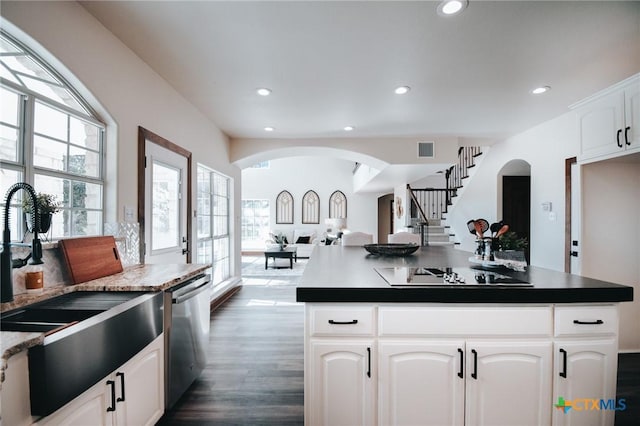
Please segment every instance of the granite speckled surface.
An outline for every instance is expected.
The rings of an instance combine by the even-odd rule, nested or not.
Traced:
[[[207,270],[211,265],[195,264],[149,264],[147,265],[136,265],[125,268],[123,272],[113,275],[74,285],[61,285],[45,288],[39,293],[26,293],[15,295],[14,301],[0,304],[0,312],[5,312],[39,302],[64,294],[76,291],[148,291],[153,292],[166,290],[178,284]],[[0,383],[4,382],[4,372],[8,361],[10,357],[43,342],[44,333],[29,333],[0,331],[1,355]]]

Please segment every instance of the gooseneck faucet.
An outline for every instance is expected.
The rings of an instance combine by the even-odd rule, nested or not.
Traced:
[[[3,239],[2,246],[4,250],[0,254],[0,298],[2,303],[13,301],[13,292],[12,269],[21,267],[26,265],[26,261],[31,258],[29,263],[33,265],[43,263],[42,258],[42,246],[38,236],[38,230],[40,227],[40,218],[38,210],[37,199],[35,191],[32,186],[24,182],[20,182],[11,186],[7,192],[5,199]],[[12,259],[11,248],[11,240],[9,224],[9,209],[12,196],[21,188],[26,191],[31,200],[32,206],[31,214],[34,227],[31,253],[24,259]]]

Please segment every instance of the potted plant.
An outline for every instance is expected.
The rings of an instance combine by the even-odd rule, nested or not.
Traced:
[[[39,233],[47,233],[51,225],[52,215],[60,210],[61,203],[57,199],[55,195],[43,193],[38,193],[36,196],[40,227],[37,231]],[[24,197],[22,201],[22,207],[25,219],[26,226],[29,232],[34,232],[35,225],[32,222],[33,205],[29,197]]]
[[[516,232],[510,231],[499,237],[499,245],[501,250],[505,251],[509,250],[524,251],[528,245],[528,241],[526,237],[519,238]]]

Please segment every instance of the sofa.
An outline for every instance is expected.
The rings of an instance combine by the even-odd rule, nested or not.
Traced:
[[[296,229],[292,232],[272,231],[271,234],[278,235],[285,235],[287,242],[287,247],[296,247],[297,251],[297,258],[310,258],[314,248],[319,242],[316,231],[311,229]],[[267,244],[271,244],[275,241],[268,241]]]

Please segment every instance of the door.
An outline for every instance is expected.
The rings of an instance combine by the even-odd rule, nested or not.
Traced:
[[[466,345],[466,395],[467,407],[465,424],[476,425],[510,426],[515,425],[544,425],[551,423],[551,405],[552,343],[548,341],[533,342],[507,341],[470,341]]]
[[[529,242],[528,246],[525,250],[526,260],[531,260],[529,255],[531,246],[530,231],[530,176],[503,176],[503,200],[502,219],[504,223],[509,225],[509,230],[517,233],[518,237],[526,237]]]
[[[376,380],[372,367],[373,341],[351,342],[326,342],[312,341],[310,346],[312,359],[312,380],[310,401],[313,401],[309,419],[304,423],[311,425],[340,426],[367,426],[375,424],[375,418],[374,393]]]
[[[191,153],[172,143],[140,127],[139,146],[139,183],[139,209],[138,213],[142,233],[144,237],[143,254],[144,263],[191,263],[190,247],[191,225],[189,214],[191,210]]]
[[[565,426],[614,425],[615,406],[617,405],[616,394],[617,344],[614,338],[609,339],[556,342],[554,346],[554,353],[556,357],[554,372],[554,383],[553,402],[556,407],[553,412],[553,425]],[[613,402],[608,409],[594,409],[590,402],[584,402],[584,399]],[[560,403],[567,408],[557,408]]]
[[[433,341],[429,342],[381,342],[379,356],[379,385],[380,425],[435,425],[464,425],[464,376],[463,361],[464,341],[446,341],[440,342]]]

